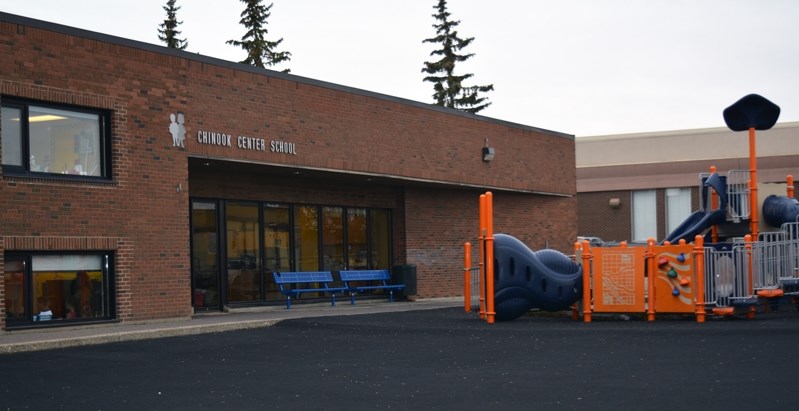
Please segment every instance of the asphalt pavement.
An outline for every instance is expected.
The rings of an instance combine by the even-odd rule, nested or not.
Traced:
[[[591,324],[575,321],[567,315],[528,315],[512,321],[489,324],[466,312],[455,302],[376,304],[350,316],[345,305],[326,310],[338,314],[321,316],[293,311],[294,317],[276,320],[271,326],[259,326],[159,338],[137,339],[0,355],[0,409],[151,410],[287,409],[292,410],[341,409],[459,410],[486,409],[537,410],[583,409],[587,410],[794,409],[799,390],[797,342],[799,338],[799,312],[758,315],[755,319],[710,317],[704,324],[689,318],[670,318],[649,322],[626,316],[597,316]],[[267,317],[262,313],[238,314],[244,316]]]
[[[6,331],[0,331],[0,354],[34,351],[118,342],[229,331],[270,326],[286,319],[352,315],[413,310],[425,310],[448,307],[463,306],[463,297],[443,298],[420,299],[412,301],[400,300],[391,303],[383,299],[362,299],[351,305],[348,300],[340,301],[334,306],[329,303],[293,304],[291,309],[286,309],[285,305],[266,306],[232,309],[226,312],[203,312],[191,317],[115,323],[102,323],[63,327],[56,327]]]

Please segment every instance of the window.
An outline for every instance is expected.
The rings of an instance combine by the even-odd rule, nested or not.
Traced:
[[[4,97],[2,101],[2,140],[2,162],[4,174],[15,175],[61,175],[73,178],[110,178],[110,154],[108,113],[98,110],[92,110],[32,103]]]
[[[667,232],[672,233],[691,213],[691,188],[670,188],[666,190],[666,218]]]
[[[22,110],[14,107],[8,107],[2,106],[2,140],[2,165],[22,166],[22,132],[20,119],[22,115]]]
[[[266,203],[263,207],[264,269],[265,273],[264,280],[266,300],[282,300],[282,295],[271,274],[276,271],[291,271],[291,209],[289,205]]]
[[[319,241],[318,218],[318,208],[314,206],[296,206],[294,209],[294,270],[299,271],[315,271],[319,270]]]
[[[5,305],[7,321],[18,320],[24,320],[26,317],[26,307],[28,299],[25,292],[25,261],[21,258],[12,258],[6,257],[5,262],[4,282],[5,284]]]
[[[217,216],[217,203],[212,201],[193,201],[191,214],[192,250],[192,262],[193,304],[195,308],[210,307],[218,307],[220,299],[220,285],[218,273],[219,255],[218,251],[219,237],[219,222]]]
[[[326,271],[337,271],[345,269],[344,262],[344,239],[345,235],[344,230],[343,207],[322,207],[322,231],[322,252],[323,260],[322,269]]]
[[[265,265],[268,272],[279,271],[291,271],[290,256],[291,256],[290,241],[291,228],[290,215],[290,209],[288,205],[266,204],[264,207],[264,243]]]
[[[220,308],[220,304],[235,303],[247,304],[268,301],[285,301],[273,279],[272,273],[276,271],[337,271],[347,269],[389,269],[391,265],[391,210],[336,206],[304,205],[199,199],[192,199],[192,272],[193,278],[192,303],[195,308]],[[315,298],[312,292],[302,298]],[[216,261],[225,262],[218,267]]]
[[[226,210],[226,220],[228,289],[230,301],[254,301],[260,298],[261,273],[260,268],[260,252],[261,248],[259,210],[258,203],[228,203]]]
[[[4,277],[6,292],[5,306],[7,327],[11,328],[29,325],[51,325],[69,322],[94,321],[113,318],[114,313],[112,293],[111,254],[37,254],[15,253],[6,255]]]
[[[633,236],[632,241],[647,241],[648,237],[657,238],[657,234],[656,215],[657,215],[655,190],[632,191],[632,203],[633,219],[632,223],[633,229]]]
[[[353,270],[364,269],[368,269],[367,227],[367,210],[363,208],[349,208],[347,211],[347,245],[348,263],[347,268]]]

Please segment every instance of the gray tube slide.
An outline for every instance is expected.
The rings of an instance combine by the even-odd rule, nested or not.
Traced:
[[[799,216],[799,202],[797,199],[773,195],[769,195],[764,201],[762,209],[763,218],[766,223],[773,227],[779,228],[783,223],[796,222]]]
[[[571,260],[568,256],[555,250],[547,249],[534,252],[518,239],[506,234],[494,234],[495,306],[496,320],[501,321],[514,319],[524,314],[534,307],[549,311],[566,310],[582,296],[582,267]]]

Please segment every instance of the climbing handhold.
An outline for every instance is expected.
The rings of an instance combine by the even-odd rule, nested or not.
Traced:
[[[675,269],[674,268],[670,268],[667,274],[670,278],[675,278],[677,277],[677,273]]]
[[[676,287],[674,287],[672,293],[673,296],[679,296],[680,294],[680,292],[678,288]]]

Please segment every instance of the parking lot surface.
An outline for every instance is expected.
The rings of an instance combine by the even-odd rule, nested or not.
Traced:
[[[683,318],[651,322],[613,318],[598,319],[588,324],[557,315],[532,315],[508,322],[487,324],[457,307],[435,309],[287,319],[266,327],[0,355],[4,377],[0,381],[0,405],[3,409],[158,410],[191,409],[280,409],[299,410],[330,409],[540,409],[665,410],[688,409],[792,409],[799,391],[797,342],[799,338],[799,313],[784,313],[772,317],[713,319],[701,324]]]

